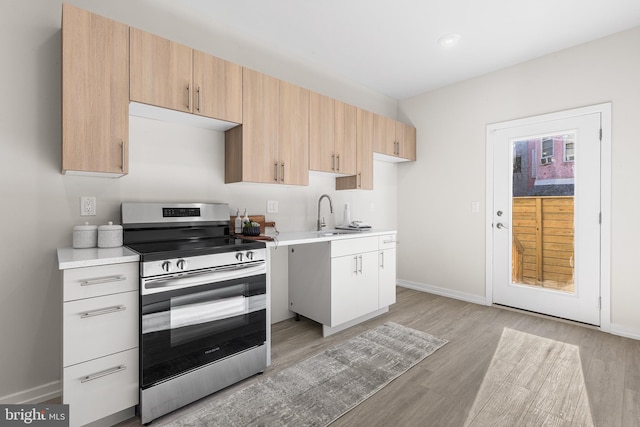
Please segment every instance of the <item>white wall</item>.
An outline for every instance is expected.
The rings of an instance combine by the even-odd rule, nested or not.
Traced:
[[[331,195],[340,219],[343,204],[348,201],[352,207],[352,217],[369,221],[380,227],[395,228],[397,221],[397,166],[375,162],[376,190],[371,192],[335,192],[335,178],[313,174],[308,188],[253,184],[223,184],[224,135],[217,132],[132,117],[130,125],[130,174],[118,180],[60,175],[60,30],[61,0],[4,0],[0,12],[0,40],[4,61],[0,71],[0,136],[4,163],[0,171],[0,220],[2,235],[0,294],[0,402],[7,403],[38,396],[59,389],[61,324],[61,286],[55,251],[57,247],[71,246],[71,228],[87,218],[79,216],[79,196],[96,196],[98,215],[89,219],[98,225],[111,220],[119,222],[119,206],[122,201],[224,201],[255,214],[266,213],[266,199],[279,201],[280,214],[268,216],[282,230],[310,229],[314,228],[318,197],[325,192]],[[302,63],[213,28],[206,29],[175,14],[159,11],[151,0],[77,0],[72,3],[128,24],[139,27],[367,109],[394,117],[397,109],[396,101]]]
[[[640,240],[640,199],[636,184],[640,182],[638,126],[640,115],[640,28],[631,30],[418,96],[401,102],[399,116],[408,118],[417,128],[418,162],[399,166],[399,239],[398,260],[399,278],[420,286],[435,287],[468,300],[483,300],[485,292],[485,200],[486,125],[492,123],[606,102],[612,102],[612,226],[611,327],[614,332],[640,338],[640,290],[637,271],[637,245]],[[471,201],[481,201],[480,213],[471,213]],[[423,226],[415,226],[418,219]]]

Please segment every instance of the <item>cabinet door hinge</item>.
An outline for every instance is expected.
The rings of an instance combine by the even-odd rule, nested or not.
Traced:
[[[602,141],[602,128],[600,128],[599,131],[599,139],[601,143]]]
[[[598,306],[601,310],[602,305],[601,304],[601,297],[599,297],[598,302]]]
[[[599,218],[598,218],[600,226],[602,223],[602,214],[600,211],[599,216]]]

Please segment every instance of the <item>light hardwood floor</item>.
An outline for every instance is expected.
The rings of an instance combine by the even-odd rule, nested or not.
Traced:
[[[487,307],[398,287],[397,301],[386,314],[327,338],[322,338],[320,325],[303,318],[299,323],[291,319],[272,326],[272,366],[262,375],[251,378],[162,418],[152,424],[162,425],[177,418],[184,412],[195,410],[211,401],[274,373],[382,323],[392,321],[447,339],[449,343],[333,423],[331,427],[354,426],[598,426],[640,426],[640,341],[615,336],[587,327],[496,307]],[[124,421],[120,426],[139,426],[139,418]]]

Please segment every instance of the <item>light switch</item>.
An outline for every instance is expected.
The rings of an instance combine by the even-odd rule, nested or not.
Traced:
[[[472,201],[471,204],[471,212],[474,213],[479,213],[480,211],[480,202],[476,201]]]

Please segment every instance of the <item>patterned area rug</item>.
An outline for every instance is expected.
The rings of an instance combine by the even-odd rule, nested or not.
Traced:
[[[263,426],[326,426],[385,386],[400,375],[447,343],[447,341],[413,329],[389,322],[334,347],[212,403],[196,411],[183,416],[167,425],[174,427],[181,426],[222,426],[226,427]]]

